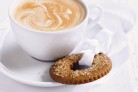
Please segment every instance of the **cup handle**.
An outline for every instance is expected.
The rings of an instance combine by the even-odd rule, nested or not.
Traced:
[[[101,18],[103,14],[103,10],[101,6],[99,5],[91,5],[89,8],[89,16],[88,14],[89,18],[87,19],[89,19],[88,23],[88,27],[93,26],[96,24],[97,24],[97,23]]]
[[[101,25],[98,24],[100,23],[98,23],[101,18],[103,14],[103,10],[101,6],[99,5],[91,5],[89,8],[89,10],[88,17],[89,15],[88,19],[87,30],[86,28],[87,32],[86,30],[85,33],[84,37],[88,37],[89,36],[90,37],[91,35],[91,37],[95,35],[97,33],[102,29],[103,29]]]

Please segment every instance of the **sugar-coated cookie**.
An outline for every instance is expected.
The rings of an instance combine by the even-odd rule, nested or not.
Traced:
[[[78,63],[81,58],[82,58],[83,54],[75,54],[67,56],[54,63],[51,67],[49,71],[51,78],[57,82],[65,84],[82,84],[94,81],[104,76],[109,73],[109,72],[112,68],[112,63],[109,57],[102,53],[98,53],[100,54],[95,55],[94,60],[91,66],[91,67],[85,69],[77,70],[73,70],[73,66]]]

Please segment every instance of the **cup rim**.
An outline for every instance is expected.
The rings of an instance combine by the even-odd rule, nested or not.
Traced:
[[[52,31],[41,31],[29,28],[24,26],[19,23],[16,23],[18,22],[14,20],[12,16],[12,8],[16,0],[14,0],[12,4],[11,2],[10,8],[9,6],[8,13],[9,17],[12,22],[20,27],[25,30],[31,31],[32,32],[41,33],[48,34],[46,33],[52,34],[63,33],[67,33],[72,31],[76,31],[74,30],[71,29],[75,29],[79,27],[83,24],[85,23],[85,22],[88,18],[89,13],[88,10],[88,5],[82,0],[78,0],[83,6],[85,9],[85,13],[86,13],[85,17],[81,23],[76,26],[73,27],[68,29],[65,29],[65,32],[64,30],[54,31],[50,32]],[[75,30],[77,31],[79,30]]]

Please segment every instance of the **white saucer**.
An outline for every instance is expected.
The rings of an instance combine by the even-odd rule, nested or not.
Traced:
[[[32,85],[37,86],[42,86],[51,87],[60,86],[64,84],[57,83],[52,80],[49,75],[49,67],[54,63],[48,62],[44,62],[38,61],[35,59],[31,57],[19,47],[14,38],[11,32],[9,32],[6,38],[2,47],[1,58],[1,67],[3,72],[8,76],[15,80],[19,81],[23,83]]]
[[[52,63],[50,62],[41,62],[35,59],[30,56],[20,48],[16,42],[16,41],[11,32],[9,32],[5,39],[2,47],[0,51],[1,51],[0,56],[0,71],[9,77],[17,81],[28,85],[44,87],[53,87],[62,86],[64,85],[56,82],[55,82],[50,78],[49,73],[49,69]],[[127,35],[123,35],[121,33],[119,37],[118,35],[114,37],[113,42],[115,44],[112,44],[109,53],[108,53],[112,61],[113,65],[113,67],[109,74],[98,80],[93,82],[77,86],[79,89],[83,87],[89,87],[90,84],[95,86],[105,82],[105,81],[110,79],[127,60],[129,56],[129,51],[127,43],[127,42],[122,44],[126,46],[122,48],[121,48],[117,46],[118,42],[115,40],[117,39],[121,40],[121,36],[125,36]],[[109,12],[104,12],[103,17],[100,23],[102,24],[106,24],[104,26],[104,28],[107,28],[113,31],[123,31],[126,33],[129,29],[134,27],[133,22],[128,29],[127,23],[128,25],[130,21],[125,21],[127,20],[113,13]],[[99,27],[95,27],[95,29],[93,29],[93,32],[99,30]],[[67,85],[63,87],[61,88],[69,88],[70,90],[70,86]],[[115,22],[114,24],[109,22]],[[90,37],[92,34],[94,33],[90,33]],[[123,37],[126,39],[127,39],[127,37]],[[66,91],[70,91],[70,92],[72,91],[68,90]],[[126,26],[124,24],[125,22]],[[109,25],[110,24],[112,25]]]
[[[44,62],[38,61],[30,56],[20,48],[16,42],[16,41],[11,32],[9,32],[3,44],[1,51],[0,69],[1,71],[2,72],[9,77],[19,82],[30,85],[34,86],[49,87],[63,86],[64,85],[56,82],[55,82],[50,78],[49,73],[49,67],[50,67],[52,63],[50,62]],[[92,85],[98,85],[102,83],[111,78],[114,74],[126,61],[129,56],[129,52],[127,44],[124,49],[123,47],[119,52],[115,54],[110,57],[112,59],[113,67],[110,73],[104,77],[96,81],[90,83],[84,84],[83,85],[91,84]]]

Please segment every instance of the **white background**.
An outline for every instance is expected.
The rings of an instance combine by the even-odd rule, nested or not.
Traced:
[[[128,34],[128,37],[131,54],[127,64],[123,66],[121,70],[115,75],[114,76],[110,81],[101,86],[90,89],[89,92],[123,92],[138,92],[138,23],[136,23],[136,26],[133,31]],[[41,88],[29,86],[19,83],[13,80],[12,80],[6,76],[1,73],[0,74],[0,92],[41,92],[47,92],[45,88]],[[115,1],[122,2],[127,4],[134,10],[137,15],[138,13],[138,0],[88,0],[88,3],[106,2]],[[7,15],[4,15],[7,13],[8,7],[5,5],[9,5],[10,2],[12,2],[12,0],[0,0],[0,22],[6,19],[7,19]],[[4,35],[4,31],[7,31],[5,30],[0,30],[0,37],[2,37]],[[1,41],[3,39],[0,39],[0,40]],[[1,26],[1,22],[0,24]],[[124,72],[125,71],[127,72]],[[79,89],[78,90],[79,92]]]

